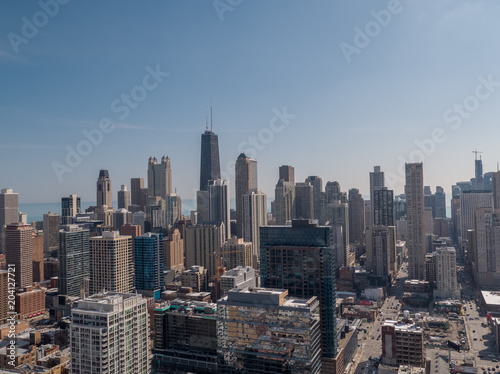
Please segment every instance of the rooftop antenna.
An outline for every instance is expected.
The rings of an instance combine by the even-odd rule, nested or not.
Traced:
[[[477,155],[484,152],[475,150],[473,151],[471,152],[474,153],[475,153],[475,160],[477,160]],[[481,155],[480,158],[481,160]]]
[[[497,163],[497,172],[500,171],[500,166],[498,160]]]
[[[211,107],[211,132],[213,132],[213,126],[212,111],[212,105]]]
[[[206,109],[206,131],[208,131],[208,113]]]

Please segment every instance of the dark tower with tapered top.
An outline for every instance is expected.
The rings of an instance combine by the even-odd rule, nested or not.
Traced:
[[[221,178],[219,157],[218,136],[213,132],[212,113],[211,114],[211,126],[209,131],[207,118],[206,131],[201,136],[201,152],[200,175],[200,191],[208,191],[208,182],[211,180],[216,180]]]

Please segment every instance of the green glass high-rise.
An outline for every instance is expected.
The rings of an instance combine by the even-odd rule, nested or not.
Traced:
[[[290,296],[301,298],[317,296],[320,302],[323,369],[331,367],[336,356],[335,317],[336,296],[335,289],[335,250],[333,246],[331,228],[327,226],[320,226],[307,220],[292,220],[292,226],[264,226],[260,228],[260,256],[261,286],[268,288],[288,289]]]

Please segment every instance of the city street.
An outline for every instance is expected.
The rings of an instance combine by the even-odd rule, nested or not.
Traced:
[[[379,372],[375,367],[371,366],[370,358],[380,357],[382,353],[382,343],[381,330],[384,323],[384,319],[396,319],[401,308],[401,301],[397,299],[403,296],[403,288],[404,282],[407,278],[407,273],[400,270],[396,285],[392,287],[389,297],[385,301],[379,310],[381,312],[374,322],[369,322],[363,323],[361,327],[367,330],[366,334],[362,331],[359,332],[359,342],[360,346],[357,351],[354,357],[354,361],[348,374],[370,373],[371,374]]]

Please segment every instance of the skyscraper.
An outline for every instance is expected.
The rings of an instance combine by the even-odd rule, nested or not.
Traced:
[[[287,182],[282,179],[280,179],[276,185],[275,192],[275,214],[276,224],[281,225],[286,225],[287,222],[291,222],[294,216],[295,212],[295,186],[291,182]]]
[[[0,253],[5,254],[5,226],[19,221],[18,202],[18,194],[14,193],[12,189],[2,189],[0,192]]]
[[[319,220],[320,220],[321,212],[321,196],[323,191],[322,186],[322,181],[321,177],[317,176],[308,176],[305,181],[306,183],[310,183],[313,187],[313,218]]]
[[[243,210],[243,231],[242,235],[245,242],[251,242],[253,249],[253,256],[256,261],[254,263],[254,267],[256,267],[260,253],[260,235],[259,228],[262,226],[267,225],[267,196],[259,189],[251,189],[242,196],[243,202],[242,208]]]
[[[494,208],[496,209],[500,209],[500,171],[499,171],[492,173],[492,181],[493,189],[492,187]]]
[[[482,159],[477,159],[477,154],[476,152],[475,169],[475,173],[474,184],[473,188],[478,191],[484,189],[483,182],[483,170]]]
[[[405,163],[406,177],[406,183],[405,188],[407,207],[408,238],[407,243],[408,248],[409,278],[411,279],[426,280],[425,271],[426,248],[425,243],[424,212],[424,204],[423,163]]]
[[[59,282],[58,286],[60,295],[65,295],[81,297],[81,292],[85,278],[90,276],[90,259],[89,236],[89,230],[84,229],[76,225],[65,225],[59,233],[59,250],[58,254],[59,260]]]
[[[21,223],[11,223],[6,226],[5,233],[6,257],[7,264],[15,264],[15,283],[17,288],[24,288],[33,284],[33,270],[32,247],[33,229],[30,225],[26,225]]]
[[[433,195],[435,196],[434,201],[433,214],[434,218],[446,218],[446,196],[444,190],[441,186],[437,186],[436,189],[436,193]]]
[[[131,178],[131,204],[134,205],[141,207],[143,210],[146,203],[146,196],[143,191],[144,190],[144,179],[142,178]]]
[[[81,213],[81,199],[76,194],[72,194],[68,197],[61,197],[61,215],[62,223],[65,224],[72,223],[72,218],[76,217],[77,213]]]
[[[295,213],[294,218],[301,219],[313,219],[314,209],[313,186],[308,182],[306,183],[296,183],[295,188]]]
[[[111,180],[109,176],[108,170],[100,170],[99,176],[97,182],[97,207],[102,208],[103,206],[112,207],[112,184]]]
[[[257,173],[257,161],[248,157],[243,153],[241,153],[236,160],[235,169],[235,179],[236,219],[236,236],[242,238],[243,215],[242,204],[243,204],[242,197],[249,190],[258,188]]]
[[[230,212],[230,194],[229,181],[227,180],[217,179],[219,180],[210,180],[208,184],[209,198],[209,222],[223,222],[225,226],[225,231],[224,242],[231,237]]]
[[[344,266],[352,266],[355,259],[355,253],[351,250],[350,239],[349,212],[348,203],[343,203],[338,200],[333,203],[328,204],[327,211],[327,219],[333,231],[337,226],[342,227],[342,246],[343,252]]]
[[[480,208],[493,208],[494,204],[492,192],[480,191],[462,191],[460,194],[459,206],[460,218],[460,229],[459,236],[463,244],[467,238],[467,230],[474,229],[475,217],[476,210]]]
[[[471,244],[472,248],[472,266],[474,279],[477,285],[490,287],[498,285],[500,281],[500,214],[490,207],[488,208],[479,208],[475,210],[474,240]]]
[[[374,191],[378,190],[384,187],[385,185],[384,176],[384,172],[380,172],[380,166],[374,166],[374,171],[370,173],[370,198],[372,213],[372,219],[368,226],[370,226],[374,224],[374,217],[375,213],[373,207],[373,203],[375,198],[374,193]]]
[[[164,288],[163,263],[163,235],[160,233],[146,233],[142,235],[134,238],[134,251],[135,273],[135,285],[138,292],[154,299],[159,299]]]
[[[171,193],[165,197],[166,215],[166,225],[167,227],[175,225],[181,218],[182,214],[182,201],[181,196],[175,193]]]
[[[173,270],[177,273],[183,272],[184,268],[184,241],[181,237],[180,231],[176,227],[169,230],[168,237],[165,237],[163,242],[164,250],[164,270],[169,270],[167,269]]]
[[[56,251],[59,246],[59,234],[60,218],[59,214],[49,212],[49,213],[43,215],[43,229],[44,247],[44,251],[47,252]]]
[[[32,240],[32,248],[33,270],[33,282],[42,282],[45,280],[44,275],[44,262],[43,239],[43,234],[40,232],[34,232],[37,230],[34,230]]]
[[[282,180],[286,182],[291,182],[289,183],[295,184],[294,169],[294,167],[287,165],[283,165],[279,167],[279,180]]]
[[[221,179],[219,154],[218,137],[213,131],[213,126],[210,130],[208,130],[208,120],[205,132],[201,136],[201,149],[200,172],[200,191],[208,191],[208,184],[210,180],[214,180]]]
[[[121,189],[118,193],[118,209],[124,209],[128,210],[129,208],[130,202],[130,190],[129,192],[126,185],[121,185]]]
[[[73,374],[109,373],[150,374],[151,358],[148,338],[149,330],[147,300],[140,295],[135,294],[106,292],[78,301],[78,306],[72,309],[72,314],[70,328],[71,368]]]
[[[164,198],[168,194],[172,194],[172,177],[171,162],[169,157],[163,156],[159,165],[156,158],[150,157],[148,161],[148,195],[151,196],[161,197]]]
[[[90,238],[91,258],[91,269],[90,286],[91,294],[102,292],[103,290],[117,292],[131,292],[134,288],[134,269],[132,245],[132,237],[120,235],[118,231],[110,232],[106,231],[101,234],[103,235]]]
[[[332,245],[332,237],[331,228],[327,226],[319,226],[306,220],[292,220],[292,226],[265,226],[260,228],[261,254],[261,287],[288,289],[291,296],[302,298],[317,296],[320,302],[323,368],[327,370],[332,370],[333,360],[336,356],[336,338],[335,307],[336,303],[335,282],[335,250]]]
[[[186,268],[196,265],[202,266],[208,270],[208,277],[210,278],[216,274],[216,267],[218,266],[220,259],[220,251],[225,235],[225,230],[224,223],[213,223],[199,224],[195,226],[189,226],[185,228],[184,240],[185,250],[185,264]]]
[[[349,189],[348,216],[349,214],[349,235],[351,243],[357,243],[363,245],[365,241],[365,207],[364,209],[365,202],[363,198],[358,189]]]
[[[373,226],[394,226],[394,201],[393,190],[389,190],[385,187],[383,187],[373,191],[373,200],[371,203],[371,207],[373,214]]]
[[[395,264],[396,258],[396,241],[395,226],[372,226],[367,231],[366,253],[367,255],[367,266],[373,270],[373,275],[379,278],[381,282],[379,285],[382,286],[389,285],[391,279],[390,277],[395,275],[396,268]]]
[[[454,247],[442,247],[437,249],[435,254],[436,272],[436,289],[434,293],[435,296],[443,298],[460,299],[460,289],[457,280],[456,257],[456,251]]]
[[[341,196],[340,186],[338,182],[334,181],[333,182],[329,181],[328,183],[327,181],[325,188],[326,198],[326,202],[327,204],[331,204],[335,202],[336,201],[341,199],[340,194]]]

